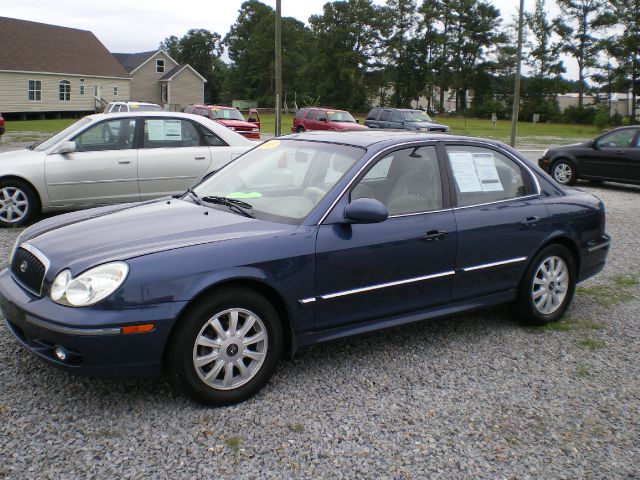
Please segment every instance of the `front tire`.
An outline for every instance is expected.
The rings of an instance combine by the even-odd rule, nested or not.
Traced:
[[[559,184],[565,185],[572,185],[576,183],[577,177],[577,171],[573,163],[569,161],[565,160],[559,160],[553,163],[551,170],[552,176]]]
[[[38,212],[38,197],[32,187],[22,181],[9,179],[0,181],[0,226],[9,227],[15,227],[24,225],[30,221]]]
[[[515,309],[516,316],[527,324],[540,325],[555,321],[562,317],[569,306],[574,295],[577,277],[577,269],[573,255],[564,245],[552,244],[541,250],[530,263],[525,273],[519,289]]]
[[[193,399],[206,405],[219,406],[235,404],[251,397],[265,385],[273,373],[282,353],[283,337],[281,322],[274,308],[268,300],[254,291],[246,288],[225,288],[216,291],[196,304],[186,314],[171,338],[167,358],[167,370],[173,383],[184,390]]]

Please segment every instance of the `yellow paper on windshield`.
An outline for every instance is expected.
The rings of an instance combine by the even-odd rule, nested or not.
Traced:
[[[280,141],[278,140],[271,140],[261,144],[261,145],[256,148],[259,149],[269,149],[274,148],[280,145]]]

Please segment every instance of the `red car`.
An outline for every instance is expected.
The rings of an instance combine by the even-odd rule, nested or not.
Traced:
[[[258,112],[254,109],[249,110],[249,119],[246,120],[240,111],[233,107],[211,105],[193,104],[186,107],[184,112],[204,116],[216,121],[247,138],[256,139],[260,139],[260,121]]]
[[[292,133],[298,133],[310,130],[365,130],[369,128],[359,124],[350,113],[346,111],[327,108],[302,108],[296,112],[291,129]]]
[[[5,132],[5,122],[3,117],[1,113],[0,114],[0,136],[2,136]]]

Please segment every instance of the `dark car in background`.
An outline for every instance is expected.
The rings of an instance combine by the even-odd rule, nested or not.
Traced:
[[[359,124],[356,120],[349,112],[342,110],[327,108],[302,108],[295,113],[291,130],[294,134],[312,130],[335,130],[339,131],[356,130],[365,130],[368,128]]]
[[[612,181],[626,183],[640,184],[640,126],[632,126],[616,128],[592,140],[581,143],[548,149],[538,161],[539,166],[548,173],[559,183],[572,186],[578,179],[585,179],[595,181]]]
[[[392,129],[400,129],[412,131],[427,132],[440,132],[445,133],[450,131],[448,126],[435,123],[424,110],[407,109],[385,108],[374,108],[368,114],[363,124],[369,128]]]
[[[195,104],[186,106],[184,113],[190,113],[203,116],[211,119],[225,126],[246,138],[253,139],[260,139],[260,122],[259,115],[256,109],[249,110],[249,118],[245,119],[243,115],[237,108],[233,107],[213,105]]]
[[[516,151],[498,142],[473,138],[385,131],[357,132],[307,132],[265,142],[238,158],[185,194],[140,203],[105,207],[48,218],[20,233],[8,268],[0,272],[0,305],[10,331],[27,348],[47,362],[73,372],[97,375],[158,374],[164,366],[170,379],[196,400],[213,405],[231,404],[251,397],[268,381],[282,356],[291,357],[299,347],[503,303],[513,303],[518,320],[541,325],[559,319],[570,305],[576,284],[603,269],[611,240],[606,233],[604,204],[591,194],[561,186]]]

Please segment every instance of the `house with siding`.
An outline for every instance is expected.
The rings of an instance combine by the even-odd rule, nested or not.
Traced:
[[[161,104],[165,110],[182,110],[187,104],[204,102],[204,90],[206,79],[188,64],[179,64],[163,50],[135,53],[114,53],[113,55],[128,72],[131,77],[131,83],[130,92],[132,100]]]
[[[98,104],[117,100],[129,100],[131,79],[129,73],[90,31],[76,29],[4,17],[0,17],[0,102],[0,112],[9,116],[43,116],[47,114],[81,114],[94,112]]]

